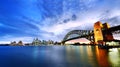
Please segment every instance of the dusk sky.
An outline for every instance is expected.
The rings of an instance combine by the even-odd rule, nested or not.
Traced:
[[[61,41],[64,37],[69,31],[77,29],[78,30],[85,30],[87,29],[92,30],[93,28],[93,24],[98,21],[105,22],[107,22],[112,26],[120,25],[120,0],[0,0],[0,43],[6,43],[12,41],[17,41],[21,40],[24,42],[32,42],[33,39],[37,37],[41,40],[48,40],[50,39],[56,41]]]

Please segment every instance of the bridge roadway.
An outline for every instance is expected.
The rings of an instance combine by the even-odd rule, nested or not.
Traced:
[[[120,25],[116,26],[110,28],[105,32],[112,32],[114,34],[120,34]]]
[[[108,29],[109,31],[113,32],[119,30],[120,30],[120,25],[116,26],[115,26]]]

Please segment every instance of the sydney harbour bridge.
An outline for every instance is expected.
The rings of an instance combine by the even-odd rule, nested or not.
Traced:
[[[109,27],[111,26],[107,23],[102,24],[100,21],[96,22],[94,25],[94,29],[92,30],[73,30],[67,33],[62,41],[63,45],[64,44],[68,41],[73,40],[80,38],[85,38],[89,40],[92,44],[101,44],[99,43],[104,44],[106,42],[113,42],[111,41],[119,42],[120,44],[120,40],[118,40],[114,39],[113,34],[120,34],[120,25],[112,27]],[[73,35],[72,37],[70,36]],[[78,36],[73,36],[76,35]]]

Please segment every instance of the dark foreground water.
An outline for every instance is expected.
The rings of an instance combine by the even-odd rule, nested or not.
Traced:
[[[96,46],[0,46],[0,67],[120,67],[120,48],[106,50],[104,49],[98,49],[98,47]]]

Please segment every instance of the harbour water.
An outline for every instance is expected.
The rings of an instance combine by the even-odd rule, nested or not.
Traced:
[[[96,46],[74,46],[70,45],[72,46],[0,46],[0,67],[120,67],[120,48],[106,49],[100,49]]]

